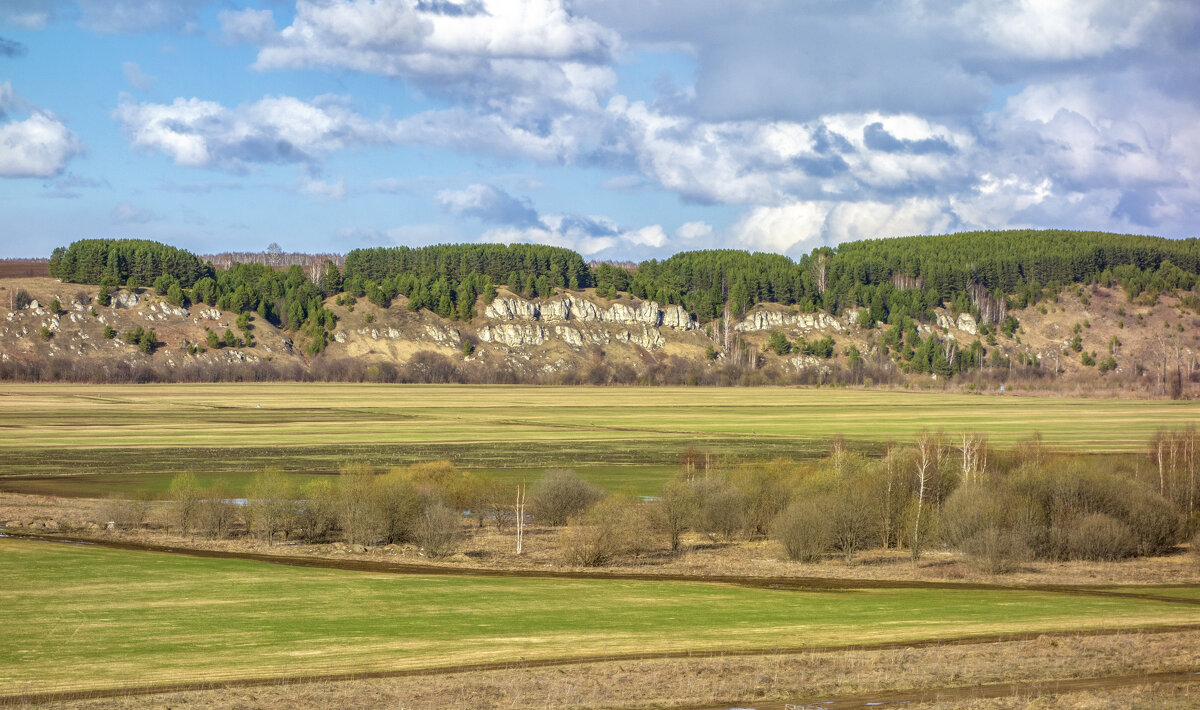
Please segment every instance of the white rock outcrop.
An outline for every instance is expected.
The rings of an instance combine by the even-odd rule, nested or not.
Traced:
[[[117,307],[130,308],[136,306],[140,300],[137,294],[126,292],[121,292],[112,298],[111,302],[113,307]]]
[[[525,324],[509,323],[504,324],[484,326],[479,332],[480,341],[500,343],[512,347],[544,344],[547,340],[547,331],[538,324]]]
[[[956,329],[972,335],[978,335],[978,327],[974,318],[968,313],[960,313],[957,319],[952,319],[948,314],[942,313],[937,314],[937,323],[938,327],[947,330]]]
[[[790,328],[804,331],[821,330],[831,330],[842,331],[846,329],[841,321],[826,312],[808,313],[791,313],[774,310],[756,309],[750,311],[742,321],[734,326],[734,330],[740,332],[747,332]]]
[[[537,320],[539,316],[539,309],[537,304],[517,298],[497,297],[485,308],[485,316],[492,319],[509,321],[514,320]]]

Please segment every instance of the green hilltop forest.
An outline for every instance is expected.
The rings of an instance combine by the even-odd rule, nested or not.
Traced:
[[[860,330],[883,326],[877,348],[905,372],[951,377],[958,373],[1008,366],[1010,355],[1023,367],[1039,367],[1028,348],[1007,355],[995,348],[997,335],[1013,340],[1021,326],[1013,312],[1056,298],[1067,287],[1120,285],[1129,301],[1152,306],[1165,291],[1181,295],[1180,307],[1200,312],[1196,289],[1200,272],[1200,240],[1053,230],[1011,230],[867,240],[820,248],[795,260],[783,255],[732,250],[695,250],[633,265],[585,262],[582,256],[565,248],[536,245],[471,244],[359,249],[346,254],[343,268],[328,260],[309,269],[296,265],[281,269],[258,263],[237,263],[223,270],[184,250],[146,240],[89,238],[55,250],[49,262],[49,274],[64,281],[99,285],[98,303],[107,306],[114,288],[150,288],[176,307],[203,303],[240,314],[239,327],[247,332],[243,344],[253,343],[245,322],[251,313],[287,333],[297,334],[308,355],[323,353],[339,328],[334,306],[350,307],[361,297],[386,310],[401,295],[410,311],[427,311],[447,320],[470,324],[480,299],[490,304],[501,287],[526,298],[545,298],[560,290],[594,289],[599,298],[632,297],[684,308],[707,333],[726,333],[727,360],[735,365],[758,360],[741,336],[728,340],[729,325],[757,303],[782,304],[804,314],[823,311],[838,317],[853,307]],[[827,334],[811,342],[774,331],[764,347],[782,357],[794,353],[824,360],[845,354],[850,370],[860,371],[866,352],[838,344]],[[979,339],[955,344],[927,326],[937,321],[940,307],[954,314],[970,313],[979,325]],[[1119,367],[1110,342],[1110,356],[1083,350],[1078,326],[1070,347],[1085,364],[1105,373]],[[235,333],[207,333],[209,347],[239,343]],[[705,356],[713,361],[721,355],[710,345]],[[637,375],[624,373],[619,381],[636,381]]]
[[[151,286],[165,295],[175,285],[181,298],[237,311],[255,311],[273,323],[294,330],[328,320],[320,300],[344,292],[386,306],[399,294],[408,297],[411,310],[428,309],[443,317],[470,320],[477,295],[489,299],[500,284],[525,297],[548,297],[555,288],[578,289],[595,287],[600,295],[613,298],[623,293],[660,303],[681,305],[703,323],[718,317],[726,306],[739,316],[756,303],[796,304],[800,310],[838,312],[850,306],[867,306],[874,322],[897,324],[900,317],[927,318],[935,307],[955,304],[984,321],[1001,322],[1008,307],[1023,307],[1037,300],[1044,289],[1055,291],[1070,283],[1119,283],[1133,299],[1145,292],[1193,288],[1200,273],[1200,240],[1053,230],[1010,230],[856,241],[818,249],[796,261],[783,255],[732,250],[700,250],[642,262],[631,270],[604,263],[590,268],[579,254],[563,248],[534,245],[472,244],[360,249],[346,255],[344,273],[330,262],[315,283],[297,266],[281,272],[259,264],[239,264],[220,272],[188,252],[151,241],[122,239],[87,239],[54,250],[50,260],[50,275],[68,282],[96,284],[106,288]]]

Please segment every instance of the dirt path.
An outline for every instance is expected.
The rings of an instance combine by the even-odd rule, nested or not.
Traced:
[[[1131,688],[1161,683],[1200,683],[1200,671],[1184,671],[1056,680],[1032,680],[959,687],[917,689],[835,697],[812,698],[787,702],[755,702],[747,704],[733,703],[688,710],[728,710],[735,707],[750,710],[847,710],[858,708],[900,705],[931,702],[950,702],[998,698],[1055,695],[1081,691],[1108,691]]]
[[[512,662],[494,662],[387,671],[237,679],[218,681],[132,686],[109,689],[36,693],[0,696],[0,706],[26,705],[179,692],[410,677],[428,677],[441,675],[584,665],[589,664],[648,660],[759,657],[798,654],[891,650],[895,649],[979,645],[1050,638],[1097,636],[1116,636],[1126,632],[1150,634],[1200,630],[1200,624],[1138,628],[996,634],[895,642],[748,650],[689,651],[600,655]],[[960,699],[976,697],[1001,697],[1012,693],[1014,688],[1044,688],[1043,692],[1055,692],[1050,688],[1080,689],[1134,686],[1151,682],[1182,680],[1189,682],[1200,680],[1200,672],[1176,672],[1084,679],[1026,681],[959,688],[925,689],[809,700],[789,703],[733,703],[692,709],[697,710],[724,710],[735,707],[765,709],[799,710],[808,704],[816,708],[858,708],[873,703]],[[971,692],[991,692],[995,695],[972,695]],[[822,704],[831,701],[842,704]]]
[[[706,575],[554,570],[510,570],[491,568],[446,566],[277,554],[212,550],[179,546],[114,540],[87,536],[32,534],[7,532],[0,535],[15,539],[90,545],[114,549],[165,553],[207,558],[250,560],[299,567],[410,575],[439,575],[477,577],[505,577],[640,581],[664,581],[714,583],[774,589],[792,589],[800,591],[826,591],[876,589],[939,589],[969,591],[1033,591],[1085,596],[1129,598],[1200,606],[1200,598],[1188,598],[1149,594],[1083,585],[1047,584],[1011,585],[976,582],[945,582],[910,580],[887,580],[811,577],[778,577],[723,575]]]

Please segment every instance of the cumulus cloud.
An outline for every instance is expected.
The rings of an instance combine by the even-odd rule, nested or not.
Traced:
[[[304,67],[346,69],[409,79],[430,93],[465,99],[481,105],[504,105],[519,109],[542,103],[580,107],[594,106],[615,84],[615,75],[608,65],[620,41],[616,33],[591,20],[570,14],[562,0],[493,0],[470,2],[395,0],[333,0],[319,3],[299,0],[292,24],[270,37],[255,40],[262,45],[255,66],[263,70]],[[237,19],[234,35],[242,35],[241,26],[249,21],[243,12]],[[260,17],[254,19],[256,30],[265,27]]]
[[[713,234],[713,227],[705,222],[701,221],[686,222],[676,230],[675,235],[680,239],[688,241],[692,241],[704,239]]]
[[[0,177],[52,177],[62,173],[70,159],[82,153],[83,147],[77,136],[52,114],[29,103],[13,91],[10,82],[0,83],[0,121],[5,120],[12,112],[29,113],[28,117],[23,120],[13,120],[0,124]]]
[[[275,96],[234,108],[196,98],[178,98],[170,104],[138,103],[125,97],[113,114],[130,135],[134,146],[163,153],[178,165],[194,167],[216,166],[239,172],[251,164],[307,163],[333,151],[349,147],[391,142],[391,121],[373,122],[352,111],[337,97],[322,96],[310,102],[286,96]]]
[[[868,201],[848,202],[814,201],[796,201],[773,207],[758,207],[751,210],[731,229],[731,236],[738,245],[751,249],[799,255],[819,246],[868,237],[900,236],[946,232],[956,225],[956,219],[947,207],[929,199],[911,198],[890,203]]]
[[[500,189],[490,185],[474,184],[462,190],[442,190],[437,193],[436,198],[442,208],[455,214],[473,217],[488,223],[527,227],[540,226],[539,215],[528,200],[518,199]]]
[[[1137,47],[1176,15],[1175,9],[1180,4],[1162,0],[1148,0],[1132,3],[1121,0],[972,0],[959,6],[949,15],[958,27],[984,40],[1003,53],[1021,58],[1045,60],[1066,60],[1100,56],[1113,51]]]
[[[80,23],[83,27],[97,32],[130,34],[160,30],[180,32],[192,32],[198,29],[196,21],[199,10],[212,0],[78,0],[81,13]]]
[[[237,11],[225,10],[218,13],[218,20],[222,28],[222,32],[226,41],[238,43],[251,43],[256,44],[268,42],[275,30],[275,23],[273,13],[270,9],[259,10],[253,9],[245,9]]]
[[[474,184],[460,190],[441,190],[434,196],[441,207],[452,214],[471,217],[499,226],[485,231],[479,238],[483,242],[504,243],[535,243],[566,247],[592,257],[607,252],[617,255],[626,255],[634,251],[649,252],[668,245],[668,236],[659,224],[628,229],[606,217],[576,214],[540,214],[528,199],[518,198],[493,185]]]

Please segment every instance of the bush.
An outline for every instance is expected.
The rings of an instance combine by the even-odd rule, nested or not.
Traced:
[[[1072,558],[1095,561],[1113,561],[1132,556],[1137,550],[1137,542],[1132,531],[1128,525],[1110,516],[1100,513],[1095,513],[1081,517],[1071,528],[1068,535],[1068,550]]]
[[[981,571],[990,574],[1005,574],[1015,571],[1019,564],[1030,558],[1032,553],[1021,537],[1013,531],[990,526],[980,530],[962,543],[962,550]]]
[[[698,503],[696,527],[712,539],[731,540],[745,529],[747,518],[747,503],[744,495],[728,481],[715,477],[700,480],[697,487]]]
[[[440,501],[432,500],[425,503],[415,522],[415,542],[423,549],[426,556],[432,558],[444,557],[452,553],[461,533],[461,516]]]
[[[1184,526],[1182,518],[1172,504],[1154,492],[1142,490],[1128,503],[1128,512],[1125,518],[1137,542],[1137,553],[1143,555],[1159,555],[1167,552],[1184,539]]]
[[[829,520],[819,500],[806,497],[792,502],[771,524],[771,536],[783,546],[786,558],[791,561],[808,562],[816,562],[821,560],[831,547],[832,533]]]
[[[172,521],[178,532],[182,534],[187,534],[194,531],[198,521],[202,497],[194,475],[190,473],[182,473],[173,477],[170,483],[168,494],[170,496]]]
[[[548,471],[534,486],[530,494],[530,509],[534,518],[548,525],[563,526],[573,517],[581,514],[592,505],[605,497],[606,493],[601,489],[580,479],[573,470],[553,469]]]
[[[583,515],[576,518],[563,537],[564,556],[569,563],[588,567],[603,566],[626,554],[640,554],[652,548],[653,531],[646,505],[626,496],[612,496],[599,501]]]
[[[114,339],[117,333],[116,330],[109,325],[106,325],[103,332],[103,337],[106,339]]]
[[[98,511],[99,518],[96,522],[103,527],[112,522],[117,530],[134,530],[140,528],[145,522],[148,516],[149,504],[143,497],[131,499],[125,499],[116,494],[112,494],[104,500]]]
[[[293,520],[293,488],[291,482],[279,468],[269,467],[251,478],[246,490],[247,503],[245,510],[248,530],[259,535],[270,544],[277,533],[284,533],[285,538]]]
[[[18,310],[27,308],[32,301],[32,298],[28,291],[23,288],[18,288],[15,293],[13,299],[14,308]]]
[[[828,511],[828,525],[833,547],[843,555],[844,560],[848,565],[852,560],[854,554],[878,538],[880,530],[878,508],[866,489],[856,486],[848,485],[843,487],[837,492],[824,498],[819,504]]]
[[[303,485],[299,493],[301,500],[296,507],[296,525],[302,539],[311,542],[324,541],[337,524],[336,487],[333,482],[327,478],[319,478]]]

